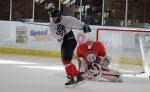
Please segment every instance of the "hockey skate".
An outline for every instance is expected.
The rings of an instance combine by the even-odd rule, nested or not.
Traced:
[[[85,78],[80,75],[78,75],[77,78],[76,84],[79,85],[84,84],[86,80],[85,79]]]
[[[73,77],[67,76],[68,81],[69,82],[65,83],[65,85],[67,88],[74,87],[78,86],[85,83],[85,78],[81,76],[78,75],[78,76]]]
[[[65,85],[67,88],[70,87],[75,87],[76,86],[76,82],[74,77],[70,76],[67,76],[68,82],[65,83]]]

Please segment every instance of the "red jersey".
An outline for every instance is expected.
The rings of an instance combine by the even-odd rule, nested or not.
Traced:
[[[78,59],[80,57],[85,57],[83,58],[87,60],[87,56],[91,53],[93,53],[94,54],[96,58],[95,58],[97,61],[97,57],[100,56],[105,57],[106,56],[106,52],[104,47],[102,43],[100,42],[93,42],[93,44],[91,48],[92,49],[88,49],[87,43],[85,42],[86,43],[81,43],[77,48],[77,55]]]

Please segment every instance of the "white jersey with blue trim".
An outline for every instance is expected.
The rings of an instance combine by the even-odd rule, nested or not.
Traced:
[[[57,40],[63,39],[64,35],[68,33],[73,29],[71,28],[79,29],[83,29],[83,27],[84,23],[76,18],[71,16],[62,16],[62,18],[60,22],[61,23],[56,24],[52,21],[54,20],[51,20],[50,25],[49,27],[52,34],[54,38],[59,39]],[[57,30],[58,32],[57,28],[59,24],[66,26],[65,27],[65,32],[66,30],[65,34],[61,35],[57,34]]]

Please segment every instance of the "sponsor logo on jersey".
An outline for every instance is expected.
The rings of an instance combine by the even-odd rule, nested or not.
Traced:
[[[93,51],[89,51],[86,56],[87,61],[92,62],[96,61],[96,55]]]

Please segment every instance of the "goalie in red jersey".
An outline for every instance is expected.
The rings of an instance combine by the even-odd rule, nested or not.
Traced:
[[[108,68],[108,66],[110,63],[110,56],[109,58],[106,54],[106,52],[105,48],[101,42],[94,41],[91,39],[89,39],[85,42],[80,44],[77,48],[77,56],[79,63],[79,67],[78,71],[80,75],[84,77],[84,78],[89,80],[94,79],[98,77],[102,77],[111,81],[121,81],[121,75],[118,71]]]

